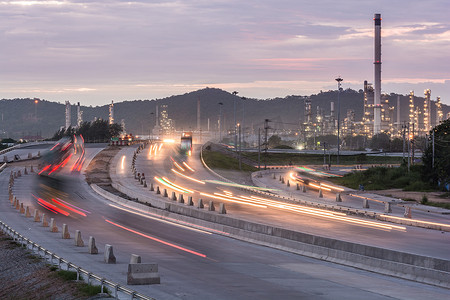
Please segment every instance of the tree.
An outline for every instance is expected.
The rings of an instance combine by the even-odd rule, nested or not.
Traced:
[[[443,187],[450,185],[450,119],[447,119],[430,131],[430,136],[428,140],[428,146],[423,155],[423,162],[422,175],[423,179],[433,184]],[[434,135],[434,157],[433,154],[433,133]]]
[[[277,135],[272,135],[268,140],[269,148],[273,148],[280,145],[281,143],[281,137],[280,137]]]
[[[389,151],[390,147],[390,138],[388,134],[384,133],[378,133],[373,136],[371,141],[370,146],[373,149],[381,149],[385,151]]]

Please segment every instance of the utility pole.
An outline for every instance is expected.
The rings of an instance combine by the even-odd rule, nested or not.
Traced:
[[[412,162],[411,160],[412,165],[414,165],[414,161],[415,149],[415,135],[414,137],[415,133],[415,128],[414,124],[415,125],[413,122],[412,127],[412,141],[411,139],[412,147]]]
[[[408,174],[410,171],[410,129],[409,131],[410,127],[410,123],[408,121],[408,130],[407,134],[408,138],[408,162],[407,166],[408,170]]]
[[[242,151],[241,146],[241,128],[240,124],[237,124],[239,132],[239,157],[238,155],[239,161],[239,169],[242,170],[241,157],[241,149]]]
[[[260,162],[261,146],[261,128],[258,128],[258,169],[261,170]]]
[[[269,119],[265,119],[264,127],[265,131],[265,169],[267,169],[267,159],[268,143],[268,134],[269,124],[268,124],[270,120]]]
[[[242,98],[242,143],[244,143],[245,139],[245,121],[244,123],[245,119],[245,103],[246,97],[242,97],[241,100]]]
[[[337,149],[337,164],[339,164],[340,146],[340,97],[341,83],[343,80],[340,76],[339,77],[335,79],[337,81],[338,85],[338,112],[337,135],[337,144],[338,142]]]
[[[235,152],[237,152],[237,130],[236,113],[236,96],[238,93],[237,91],[233,91],[232,93],[235,97],[234,98],[234,130],[234,140]]]
[[[402,125],[402,130],[403,134],[402,132],[403,142],[403,150],[402,157],[402,161],[404,161],[405,157],[405,127],[406,126]]]

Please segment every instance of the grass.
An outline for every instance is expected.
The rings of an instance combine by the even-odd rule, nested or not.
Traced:
[[[225,169],[232,170],[239,170],[239,161],[234,158],[215,151],[209,151],[205,150],[207,151],[203,151],[203,158],[206,164],[211,168]],[[252,166],[242,163],[242,171],[249,171],[253,172],[259,170]]]
[[[450,203],[434,202],[428,201],[427,200],[426,205],[430,206],[443,208],[448,209],[450,209]]]
[[[265,162],[269,165],[289,165],[290,163],[298,165],[322,165],[324,162],[324,158],[323,154],[311,154],[297,153],[293,154],[287,153],[261,153],[261,163]],[[399,164],[403,161],[401,157],[380,156],[368,156],[364,154],[360,154],[356,155],[339,155],[339,164],[342,165],[365,164]],[[242,155],[254,161],[258,161],[258,153],[250,152],[246,152]],[[327,165],[331,157],[331,164],[334,165],[337,161],[337,156],[332,154],[330,158],[327,154],[325,158]]]
[[[81,296],[86,296],[91,297],[101,293],[101,287],[100,285],[96,285],[88,284],[80,281],[75,283],[77,286],[78,291],[80,292]],[[51,266],[50,270],[55,271],[55,276],[60,278],[64,280],[65,281],[76,281],[77,279],[77,271],[58,270],[58,268],[54,266]],[[103,293],[108,293],[109,295],[109,290],[105,287],[103,289]],[[82,276],[80,274],[80,280],[82,280]]]
[[[331,180],[339,185],[343,185],[354,189],[358,189],[360,184],[363,185],[365,190],[381,190],[393,188],[400,188],[406,191],[414,191],[427,192],[434,191],[433,187],[421,180],[420,166],[413,166],[408,174],[407,169],[404,165],[396,168],[379,167],[369,168],[368,170],[361,172],[355,172],[348,174],[341,178],[335,178]]]

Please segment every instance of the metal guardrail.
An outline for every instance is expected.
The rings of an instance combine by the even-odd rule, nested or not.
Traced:
[[[33,251],[37,251],[37,254],[45,259],[49,259],[52,264],[57,264],[59,269],[62,269],[62,264],[66,264],[67,270],[74,269],[77,273],[77,280],[80,280],[80,275],[83,274],[87,276],[87,283],[90,284],[92,280],[98,281],[101,286],[101,292],[103,293],[104,286],[110,287],[114,292],[114,298],[119,299],[118,293],[120,292],[130,296],[130,299],[155,300],[155,299],[141,294],[135,291],[99,276],[92,273],[78,266],[63,258],[25,237],[0,220],[0,229],[5,233],[12,237],[14,241],[19,242],[22,246]]]

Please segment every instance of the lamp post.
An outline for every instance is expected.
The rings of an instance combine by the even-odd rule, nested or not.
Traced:
[[[245,116],[245,100],[248,98],[244,97],[241,97],[242,101],[242,143],[244,143],[245,137],[245,128],[244,124]]]
[[[219,136],[219,143],[220,143],[222,139],[221,137],[222,137],[221,133],[222,133],[221,127],[222,121],[222,109],[223,103],[221,102],[218,103],[219,107],[219,120],[218,124]]]
[[[338,112],[337,121],[338,119],[337,126],[337,164],[339,164],[340,146],[340,97],[341,83],[343,80],[340,76],[334,80],[338,81],[337,82],[338,86]]]
[[[236,123],[237,125],[236,118],[236,97],[235,97],[234,98],[234,143],[236,153],[237,151],[237,128]],[[237,91],[233,91],[232,94],[235,96],[238,94],[238,92]]]

